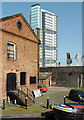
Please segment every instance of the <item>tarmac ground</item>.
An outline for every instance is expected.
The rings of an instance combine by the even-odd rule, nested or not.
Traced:
[[[64,96],[67,96],[69,92],[70,89],[69,88],[59,87],[49,87],[47,92],[42,94],[42,96],[37,98],[35,98],[35,104],[34,104],[30,106],[28,106],[28,108],[23,111],[25,112],[22,112],[24,108],[21,108],[17,106],[11,105],[13,106],[9,106],[7,105],[5,110],[2,111],[2,120],[55,120],[53,110],[51,109],[47,109],[47,97],[49,97],[49,105],[52,104],[59,103],[63,103],[64,101]],[[12,112],[13,110],[17,110],[17,112]],[[8,112],[9,111],[11,112]]]

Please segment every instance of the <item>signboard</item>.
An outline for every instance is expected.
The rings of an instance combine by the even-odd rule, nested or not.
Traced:
[[[41,93],[39,89],[34,89],[33,91],[34,97],[40,97],[41,95]]]

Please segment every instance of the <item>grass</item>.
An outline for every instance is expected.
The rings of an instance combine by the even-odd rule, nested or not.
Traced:
[[[5,113],[18,113],[16,114],[21,113],[36,113],[47,112],[48,110],[47,109],[43,110],[35,109],[14,109],[10,110],[2,110],[3,115]]]
[[[13,104],[9,105],[6,105],[6,109],[2,110],[3,115],[5,113],[18,113],[16,114],[21,113],[37,113],[46,112],[50,110],[51,109],[43,108],[34,108],[31,106],[27,107],[27,110],[26,107],[16,106],[18,105],[14,106]]]
[[[6,110],[1,112],[4,114],[6,114],[11,113],[9,114],[14,113],[20,114],[25,113],[25,114],[28,113],[39,113],[48,112],[46,111],[48,110],[44,111],[34,110],[36,111],[32,110],[34,111],[28,110],[30,111],[26,110],[15,110],[9,111],[11,110]]]
[[[70,89],[77,89],[84,90],[84,87],[67,87]]]

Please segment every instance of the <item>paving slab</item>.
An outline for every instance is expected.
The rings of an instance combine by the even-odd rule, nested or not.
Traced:
[[[18,114],[20,113],[16,114],[18,113],[8,113],[6,114],[2,114],[2,118],[30,118],[37,117],[41,117],[41,113],[24,113]]]

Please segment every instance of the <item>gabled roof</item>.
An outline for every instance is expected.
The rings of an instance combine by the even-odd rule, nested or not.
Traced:
[[[16,14],[2,18],[0,18],[0,22],[2,22],[13,19],[20,16],[26,24],[27,26],[33,34],[38,41],[39,45],[40,44],[40,40],[39,40],[31,27],[28,23],[26,19],[25,18],[22,13],[18,13],[20,14]],[[3,30],[3,26],[2,28],[0,28],[1,29]]]

